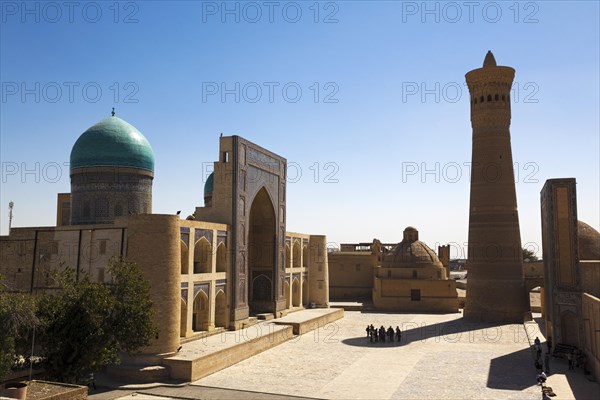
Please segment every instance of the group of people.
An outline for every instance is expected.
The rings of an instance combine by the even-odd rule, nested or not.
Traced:
[[[386,342],[386,335],[389,341],[393,342],[395,337],[397,342],[400,342],[401,340],[402,333],[398,325],[395,330],[390,326],[386,329],[383,325],[379,328],[375,328],[373,324],[367,326],[366,330],[367,336],[371,343],[382,342]]]

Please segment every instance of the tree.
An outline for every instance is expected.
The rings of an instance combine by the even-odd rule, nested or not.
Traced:
[[[36,308],[36,299],[28,294],[8,292],[7,287],[2,281],[2,277],[0,274],[0,381],[10,372],[15,363],[16,358],[20,355],[28,354],[30,350],[30,340],[33,329],[38,325],[38,320],[35,314]]]
[[[91,282],[87,275],[77,282],[71,269],[66,269],[55,276],[60,288],[56,293],[44,295],[40,302],[39,314],[44,328],[39,340],[46,360],[46,369],[51,377],[60,381],[76,383],[91,372],[97,371],[108,364],[120,362],[119,350],[132,354],[149,343],[156,331],[152,321],[152,310],[149,298],[149,285],[142,275],[142,271],[136,264],[112,260],[109,271],[114,280],[109,284]]]
[[[539,260],[539,259],[533,251],[525,248],[523,248],[523,254],[522,252],[523,257],[523,261],[528,262],[535,262]]]

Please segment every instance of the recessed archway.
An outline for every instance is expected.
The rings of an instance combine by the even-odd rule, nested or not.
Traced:
[[[250,314],[275,312],[275,301],[273,281],[276,275],[276,217],[272,201],[264,186],[259,191],[253,201],[250,209],[248,243],[248,268],[252,283],[249,293]]]
[[[196,332],[201,331],[207,331],[208,329],[209,316],[210,310],[208,297],[203,291],[199,291],[195,298],[193,306],[194,306],[193,313],[192,329]]]
[[[560,343],[580,347],[579,338],[579,332],[578,321],[577,317],[575,313],[570,311],[566,311],[561,314],[560,318],[561,330],[561,336]]]
[[[289,283],[286,278],[285,285],[285,293],[286,305],[286,309],[287,309],[291,308],[290,293],[290,287]]]
[[[296,240],[293,245],[293,268],[297,268],[301,267],[301,252],[300,243]]]
[[[291,253],[290,246],[287,244],[286,243],[285,250],[285,257],[286,255],[285,262],[285,267],[287,268],[291,268],[292,266]]]
[[[308,284],[306,279],[303,279],[302,286],[302,302],[303,306],[307,307],[309,302],[308,299],[309,299]]]
[[[215,301],[215,326],[220,327],[227,328],[228,324],[227,302],[225,294],[223,290],[219,290],[216,296]]]
[[[304,246],[303,249],[302,264],[304,268],[308,268],[309,254],[308,250],[308,246]]]
[[[187,306],[186,302],[182,299],[181,298],[181,303],[180,310],[181,314],[180,321],[180,336],[185,338],[186,334],[187,322]]]
[[[207,273],[211,272],[211,245],[205,237],[201,237],[196,243],[194,249],[194,273]]]
[[[218,245],[217,250],[216,271],[217,272],[225,272],[227,271],[226,258],[226,248],[225,244],[222,243]]]
[[[187,274],[189,273],[189,269],[188,256],[189,255],[188,246],[182,241],[180,241],[181,246],[181,274]]]
[[[297,278],[293,280],[292,289],[292,306],[295,307],[299,307],[300,305],[301,294],[300,291],[300,284]]]

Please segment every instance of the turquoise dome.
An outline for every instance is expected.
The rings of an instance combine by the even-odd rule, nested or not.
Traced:
[[[138,168],[154,172],[154,157],[152,147],[148,141],[136,128],[120,118],[113,116],[101,121],[86,130],[78,139],[72,149],[70,157],[70,168],[105,166]]]
[[[214,189],[214,172],[210,174],[205,183],[204,188],[204,195],[207,195],[212,193]]]

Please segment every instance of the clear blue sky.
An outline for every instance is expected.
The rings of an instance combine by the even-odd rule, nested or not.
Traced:
[[[398,243],[406,226],[417,226],[422,240],[433,247],[438,243],[463,243],[467,242],[471,132],[465,73],[481,66],[487,50],[493,50],[498,64],[516,68],[511,131],[522,239],[536,250],[541,244],[539,192],[547,178],[577,177],[579,218],[599,229],[600,154],[599,131],[599,2],[409,2],[378,1],[216,2],[78,2],[70,8],[62,2],[2,2],[0,76],[2,84],[0,135],[2,171],[0,197],[0,233],[7,234],[9,201],[15,201],[13,226],[54,225],[57,192],[69,192],[68,164],[71,147],[81,133],[116,109],[117,115],[137,127],[148,138],[156,154],[153,212],[189,214],[202,203],[206,168],[218,157],[218,134],[242,136],[287,158],[290,165],[287,230],[326,234],[333,243],[379,240]]]

